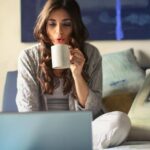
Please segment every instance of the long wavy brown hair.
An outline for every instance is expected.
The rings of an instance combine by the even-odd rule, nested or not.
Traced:
[[[50,51],[52,44],[48,36],[46,31],[46,27],[48,20],[49,16],[54,10],[62,8],[67,11],[70,16],[72,20],[72,28],[73,28],[71,36],[73,40],[72,40],[70,44],[74,47],[78,48],[82,51],[87,61],[87,58],[84,52],[84,45],[85,41],[88,37],[88,32],[86,28],[83,23],[79,6],[75,0],[47,0],[47,1],[44,6],[37,19],[37,21],[34,30],[34,36],[36,40],[40,43],[39,50],[40,50],[41,58],[39,64],[39,73],[37,77],[40,83],[41,87],[43,93],[52,94],[57,85],[56,85],[54,81],[56,77],[55,76],[52,68],[51,55],[51,51]],[[73,78],[70,69],[65,69],[62,74],[63,82],[63,93],[66,94],[70,92],[72,89],[72,96],[77,97]],[[86,81],[87,75],[85,71],[85,65],[84,65],[82,74]]]

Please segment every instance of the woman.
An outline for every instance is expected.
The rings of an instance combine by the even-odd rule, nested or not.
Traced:
[[[81,17],[80,8],[75,0],[47,0],[47,1],[41,12],[38,17],[34,31],[35,37],[39,44],[29,49],[24,50],[20,55],[18,62],[18,75],[17,86],[18,90],[16,100],[19,112],[39,111],[46,110],[46,111],[59,110],[64,110],[83,111],[88,110],[92,111],[94,119],[105,112],[101,102],[102,96],[102,65],[101,63],[102,59],[97,49],[93,46],[85,42],[88,36],[88,33],[82,21]],[[51,46],[58,44],[66,44],[70,45],[70,68],[61,70],[62,69],[53,69],[51,61]],[[113,125],[117,122],[123,118],[121,117],[127,118],[127,116],[121,112],[117,112],[116,118],[112,121],[110,121]],[[94,142],[94,145],[100,147],[107,144],[100,145],[104,142],[95,142]],[[112,144],[108,143],[106,147]],[[108,134],[108,130],[107,132],[102,134]],[[122,136],[124,137],[121,143],[125,138],[126,136]],[[93,122],[93,129],[95,125]],[[92,138],[96,141],[98,139]],[[96,119],[98,121],[100,117]],[[129,130],[129,127],[126,129]],[[107,116],[106,114],[103,116]],[[95,137],[97,136],[95,133]]]
[[[63,99],[62,103],[59,100],[57,101],[59,106],[57,109],[61,108],[61,104],[67,102],[64,109],[75,110],[92,110],[94,117],[98,116],[101,112],[103,108],[101,103],[102,87],[102,78],[101,57],[97,49],[91,45],[84,43],[88,35],[87,31],[82,21],[79,7],[75,1],[71,0],[48,0],[44,7],[39,16],[35,27],[34,32],[35,37],[40,44],[30,49],[28,49],[22,52],[19,58],[18,67],[18,86],[17,103],[19,111],[34,111],[45,110],[50,101],[54,99]],[[70,53],[71,51],[70,62],[71,62],[70,69],[61,70],[59,69],[52,69],[51,60],[51,55],[50,50],[51,46],[57,44],[68,44],[71,48]],[[65,102],[64,99],[68,99]],[[50,105],[47,107],[51,107]],[[53,108],[49,109],[52,110]]]

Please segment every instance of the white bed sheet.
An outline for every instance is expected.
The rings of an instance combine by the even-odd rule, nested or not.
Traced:
[[[126,142],[123,144],[119,146],[105,149],[103,150],[150,150],[150,141],[129,141],[131,142]]]

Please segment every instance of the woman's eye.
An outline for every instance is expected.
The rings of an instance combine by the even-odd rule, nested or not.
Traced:
[[[55,27],[56,25],[56,23],[54,22],[48,22],[48,25],[52,27]]]
[[[66,27],[71,27],[72,25],[71,21],[64,21],[63,23],[62,21],[62,25]]]

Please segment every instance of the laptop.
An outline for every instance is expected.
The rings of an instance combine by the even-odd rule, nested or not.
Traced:
[[[1,113],[0,116],[0,149],[5,150],[92,150],[92,131],[91,126],[92,116],[91,112],[74,112],[64,111],[62,112],[43,112],[21,113]]]

